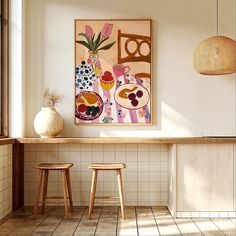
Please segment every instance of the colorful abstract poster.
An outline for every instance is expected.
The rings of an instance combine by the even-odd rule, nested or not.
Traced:
[[[152,123],[151,96],[151,20],[75,20],[75,122],[76,124],[131,125],[147,125]]]

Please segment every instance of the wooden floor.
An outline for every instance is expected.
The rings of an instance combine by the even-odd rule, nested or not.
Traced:
[[[40,215],[37,219],[33,219],[31,214],[32,208],[25,208],[20,210],[2,221],[0,227],[0,235],[9,235],[18,236],[37,235],[46,236],[50,235],[67,236],[71,235],[80,236],[90,236],[94,235],[99,236],[113,236],[117,235],[122,236],[137,236],[166,235],[170,236],[179,235],[195,235],[193,236],[202,235],[225,235],[236,236],[236,223],[235,219],[205,219],[176,219],[174,220],[165,207],[126,207],[126,219],[122,220],[120,217],[120,212],[118,207],[96,207],[91,221],[87,219],[88,212],[88,208],[82,207],[77,207],[70,219],[65,219],[63,208],[47,208],[47,211],[44,216]]]

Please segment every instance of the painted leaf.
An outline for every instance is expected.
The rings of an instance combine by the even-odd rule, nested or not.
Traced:
[[[80,33],[77,35],[82,36],[84,36],[86,39],[88,43],[90,51],[91,50],[93,50],[93,46],[92,41],[85,33]]]
[[[97,48],[104,42],[108,39],[110,38],[108,37],[100,41],[98,45],[97,44]]]
[[[109,44],[99,49],[98,48],[98,52],[100,50],[107,50],[111,48],[116,42],[117,41],[114,42]]]
[[[90,48],[88,44],[89,43],[87,43],[84,41],[76,41],[76,43],[81,44],[90,50]]]
[[[92,37],[92,43],[94,46],[94,43],[95,33]]]
[[[99,44],[101,36],[101,31],[98,35],[96,40],[95,41],[94,46],[94,50],[97,50],[98,46],[97,45]]]

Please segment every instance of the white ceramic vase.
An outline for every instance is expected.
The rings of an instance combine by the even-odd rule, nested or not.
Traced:
[[[51,138],[55,137],[60,134],[63,128],[63,119],[59,113],[54,109],[56,108],[44,107],[43,107],[40,112],[37,113],[34,120],[34,126],[35,132],[41,136],[41,138]]]

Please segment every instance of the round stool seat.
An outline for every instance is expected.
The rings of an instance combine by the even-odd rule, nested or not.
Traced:
[[[113,170],[124,169],[126,167],[124,163],[93,163],[89,165],[89,169],[102,170]]]
[[[71,168],[74,165],[71,163],[41,163],[37,165],[36,166],[35,168],[37,169],[46,170],[63,170]]]

